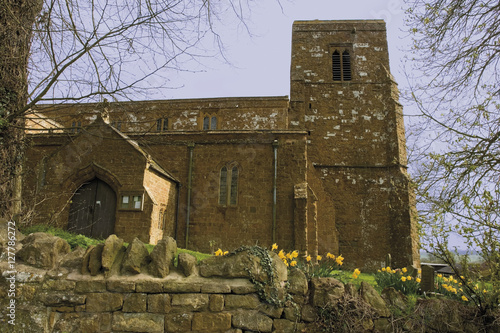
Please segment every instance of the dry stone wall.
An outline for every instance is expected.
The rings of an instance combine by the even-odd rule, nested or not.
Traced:
[[[104,243],[84,250],[80,248],[71,251],[66,241],[54,236],[42,233],[33,233],[19,242],[15,273],[7,266],[3,252],[0,268],[2,274],[0,302],[3,310],[9,306],[9,299],[14,299],[13,317],[2,311],[0,322],[3,332],[232,332],[315,332],[318,327],[316,323],[319,309],[337,302],[353,289],[332,278],[314,279],[310,282],[300,270],[291,270],[289,274],[287,268],[275,253],[256,247],[241,248],[223,257],[211,257],[198,263],[193,256],[183,253],[177,257],[177,267],[173,265],[177,249],[175,240],[168,238],[161,240],[150,254],[137,238],[126,247],[121,239],[112,234]],[[367,303],[382,306],[379,317],[387,316],[388,311],[381,299],[376,302],[367,297]],[[14,285],[15,298],[6,297],[10,283]],[[371,322],[369,330],[373,330],[375,323]],[[16,325],[7,324],[12,319]]]

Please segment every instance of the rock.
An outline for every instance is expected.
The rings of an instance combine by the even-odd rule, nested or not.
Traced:
[[[260,313],[256,310],[240,310],[233,313],[232,322],[233,327],[240,328],[246,330],[261,332],[271,332],[273,325],[273,320],[270,318]]]
[[[64,256],[60,261],[59,267],[71,269],[69,270],[76,270],[80,268],[81,267],[86,250],[83,248],[79,246],[78,246],[69,253]]]
[[[257,309],[260,303],[257,294],[243,295],[233,295],[229,294],[224,297],[225,298],[224,305],[226,310],[247,309]]]
[[[165,332],[182,333],[191,331],[192,323],[193,313],[186,312],[188,313],[170,314],[165,315]]]
[[[148,251],[143,242],[138,239],[139,238],[135,238],[129,245],[126,250],[124,259],[122,265],[121,272],[126,273],[139,274],[144,267],[149,263],[150,257]]]
[[[302,308],[301,317],[303,321],[310,322],[315,322],[318,318],[318,313],[317,308],[311,305],[307,304],[305,304]]]
[[[227,330],[231,328],[231,313],[194,313],[192,323],[192,330],[197,331],[208,332],[223,331]]]
[[[382,298],[376,290],[369,284],[363,281],[360,287],[360,294],[363,300],[369,304],[374,309],[378,316],[387,318],[391,315],[389,310],[387,306]]]
[[[69,245],[65,240],[49,234],[37,232],[29,235],[22,241],[23,247],[18,251],[16,255],[18,258],[26,263],[39,268],[46,268],[50,269],[55,268],[61,258],[72,250]]]
[[[339,299],[343,296],[344,292],[344,285],[338,280],[334,278],[313,278],[311,281],[311,289],[312,305],[319,307],[324,307],[328,305],[332,306],[336,304]]]
[[[102,267],[106,277],[110,276],[110,272],[113,265],[119,255],[120,251],[124,251],[123,239],[118,238],[116,235],[113,234],[108,237],[104,243],[104,247],[102,253]]]
[[[351,297],[356,297],[357,295],[357,290],[355,285],[351,283],[346,283],[344,287],[345,287],[345,293]]]
[[[96,276],[102,272],[102,253],[104,248],[104,244],[100,243],[102,244],[98,244],[91,250],[89,258],[88,268],[92,276]]]
[[[399,309],[403,311],[407,308],[407,297],[403,294],[392,287],[388,287],[383,290],[381,294],[382,298],[386,301],[386,303]]]
[[[147,328],[147,332],[164,332],[164,315],[148,313],[124,313],[116,312],[113,314],[112,327],[112,331],[127,332],[144,332],[144,329]]]
[[[197,259],[193,255],[186,253],[183,252],[178,255],[178,266],[183,274],[187,277],[193,275],[197,275]]]
[[[260,257],[252,253],[252,249],[247,250],[243,250],[227,256],[214,256],[201,261],[199,269],[200,269],[200,275],[204,277],[215,277],[213,276],[229,278],[253,278],[260,282],[265,282],[269,279],[267,274],[275,274],[272,272],[276,272],[277,278],[277,282],[286,281],[287,277],[286,267],[281,259],[277,255],[272,252],[268,252],[271,259],[271,271],[267,272],[262,266]],[[257,253],[264,250],[259,248],[258,247]]]
[[[169,313],[171,308],[171,299],[170,295],[166,294],[150,294],[146,297],[148,297],[147,302],[148,312],[153,313]]]
[[[208,309],[209,301],[209,295],[205,294],[173,294],[171,302],[172,308],[172,312],[183,312],[202,311]]]
[[[308,283],[306,275],[301,270],[297,269],[292,269],[294,270],[291,270],[288,277],[289,287],[288,291],[292,294],[301,295],[306,295],[308,290]]]
[[[171,237],[167,237],[160,240],[154,248],[150,256],[151,258],[151,262],[149,265],[149,272],[154,276],[162,278],[167,276],[170,271],[170,267],[173,267],[173,261],[175,257],[177,249],[177,245],[175,240]]]
[[[123,295],[118,293],[88,293],[86,300],[86,312],[111,312],[116,311],[121,309],[123,305]]]
[[[90,254],[95,247],[95,245],[90,245],[85,252],[84,256],[83,257],[81,269],[81,274],[87,274],[90,272],[88,267],[90,258]]]

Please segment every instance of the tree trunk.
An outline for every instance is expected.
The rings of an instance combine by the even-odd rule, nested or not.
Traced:
[[[43,0],[0,0],[0,217],[11,218],[16,214],[21,212],[22,167],[25,145],[23,126],[24,122],[23,114],[19,112],[27,105],[28,77],[28,59],[35,20],[42,8]]]

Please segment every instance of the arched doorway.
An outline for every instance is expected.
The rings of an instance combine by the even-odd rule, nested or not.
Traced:
[[[94,179],[83,184],[74,194],[71,202],[68,225],[68,231],[95,238],[106,238],[114,232],[116,201],[116,195],[113,189],[107,183],[95,177]]]

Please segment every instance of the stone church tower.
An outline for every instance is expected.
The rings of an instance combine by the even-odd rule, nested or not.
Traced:
[[[293,24],[289,129],[306,129],[309,133],[307,153],[309,166],[308,182],[320,182],[328,197],[323,200],[333,200],[335,208],[335,224],[338,234],[339,252],[350,258],[379,261],[386,253],[390,253],[394,263],[413,262],[418,255],[413,199],[407,173],[407,162],[402,107],[398,100],[397,85],[389,71],[389,59],[385,24],[382,20],[358,21],[298,21]],[[318,221],[318,238],[328,233],[329,223]]]

